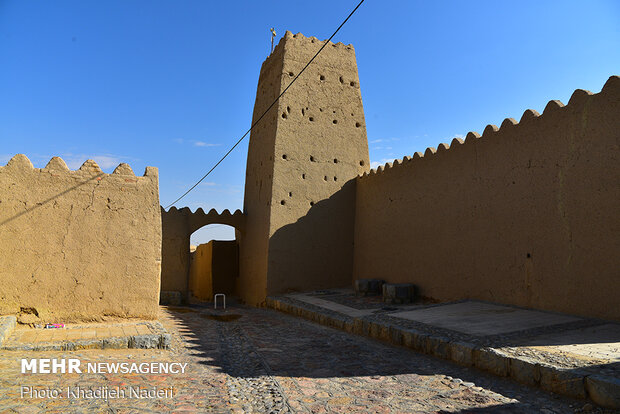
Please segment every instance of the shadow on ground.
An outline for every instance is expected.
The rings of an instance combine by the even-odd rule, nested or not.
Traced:
[[[393,346],[326,327],[270,310],[250,308],[239,306],[227,309],[228,322],[212,316],[217,312],[206,306],[193,306],[186,308],[169,308],[172,314],[180,323],[190,349],[204,358],[204,362],[233,377],[250,378],[269,376],[302,379],[350,379],[354,381],[361,376],[365,382],[376,383],[375,388],[378,395],[385,391],[383,377],[398,376],[395,380],[404,387],[400,394],[416,394],[420,389],[447,388],[448,392],[432,397],[439,399],[443,398],[462,399],[466,406],[483,406],[487,401],[485,395],[498,394],[511,399],[522,401],[488,407],[442,412],[497,413],[503,412],[518,413],[532,412],[531,400],[542,399],[561,401],[580,408],[586,401],[571,400],[549,394],[539,389],[517,384],[509,380],[492,376],[472,368],[463,367],[401,347]]]

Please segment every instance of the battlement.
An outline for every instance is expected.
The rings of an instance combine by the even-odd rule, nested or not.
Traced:
[[[158,170],[154,167],[146,167],[143,177],[137,177],[130,166],[126,163],[120,163],[111,174],[104,173],[96,162],[90,159],[84,162],[78,170],[70,170],[63,159],[59,157],[52,157],[44,168],[35,168],[29,158],[23,154],[17,154],[11,158],[5,166],[0,166],[0,173],[4,171],[29,172],[49,173],[55,176],[59,174],[64,174],[68,177],[72,176],[78,178],[97,176],[101,179],[109,177],[116,178],[116,176],[133,177],[137,179],[149,178],[158,176]]]
[[[162,207],[162,213],[170,214],[187,215],[198,215],[208,217],[233,217],[237,218],[243,216],[243,212],[239,209],[235,210],[231,215],[230,209],[225,209],[220,213],[215,209],[210,209],[207,214],[202,208],[197,208],[194,212],[189,207],[185,207],[178,209],[172,205],[167,211]]]
[[[285,47],[284,45],[288,42],[296,42],[297,47],[302,46],[311,46],[316,45],[317,49],[327,42],[327,39],[323,40],[320,40],[314,36],[308,37],[299,32],[295,34],[290,31],[286,31],[285,34],[274,48],[273,52],[270,56],[281,53]],[[345,44],[341,42],[336,43],[328,42],[328,46],[337,49],[350,51],[354,52],[354,48],[352,44]]]
[[[219,214],[215,209],[211,209],[207,214],[201,207],[193,211],[187,207],[179,209],[173,206],[167,212],[162,206],[161,211],[164,221],[168,221],[173,220],[178,222],[178,220],[184,220],[187,227],[187,236],[205,225],[214,224],[222,224],[229,225],[235,228],[239,231],[243,231],[245,227],[245,216],[241,210],[236,210],[233,214],[226,208]]]
[[[588,105],[589,101],[595,96],[600,94],[610,96],[620,96],[620,76],[611,76],[597,95],[582,89],[575,90],[571,96],[567,105],[558,100],[550,100],[545,107],[542,114],[532,109],[525,110],[519,122],[512,118],[505,118],[499,128],[495,125],[489,124],[484,128],[482,136],[476,132],[468,132],[464,140],[459,138],[454,138],[450,144],[440,143],[437,148],[429,147],[423,152],[416,152],[411,156],[407,156],[387,163],[362,174],[358,178],[363,179],[383,174],[393,169],[416,166],[421,162],[428,162],[438,157],[448,156],[452,151],[458,151],[458,147],[463,145],[467,146],[493,139],[510,131],[531,125],[547,118],[555,116],[564,111],[573,111],[578,112]]]

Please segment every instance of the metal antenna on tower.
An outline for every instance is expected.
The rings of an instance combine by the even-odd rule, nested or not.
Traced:
[[[271,54],[273,51],[274,38],[276,37],[276,33],[274,27],[270,28],[271,34]]]

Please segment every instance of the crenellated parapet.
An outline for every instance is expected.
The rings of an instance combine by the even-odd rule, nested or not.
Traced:
[[[294,34],[290,31],[286,31],[284,36],[280,40],[274,49],[270,56],[276,55],[282,53],[285,48],[287,43],[290,45],[294,41],[297,49],[302,48],[311,51],[315,49],[317,50],[327,42],[328,42],[327,48],[333,49],[339,53],[345,52],[346,53],[354,53],[354,48],[352,44],[345,44],[341,42],[335,43],[324,40],[320,40],[314,36],[307,37],[299,32]]]
[[[403,168],[413,168],[420,163],[431,162],[436,158],[450,157],[454,151],[458,151],[461,146],[483,145],[485,141],[494,139],[508,134],[513,135],[521,130],[534,128],[538,125],[546,127],[546,121],[569,112],[576,113],[581,112],[595,95],[614,97],[620,96],[620,76],[611,76],[605,84],[598,95],[586,90],[578,89],[574,91],[567,105],[558,100],[552,100],[547,103],[542,114],[532,109],[525,110],[519,122],[512,118],[506,118],[501,124],[499,128],[495,125],[489,124],[484,129],[482,135],[476,132],[469,132],[464,139],[454,138],[450,144],[440,143],[437,148],[429,147],[423,152],[416,152],[411,156],[406,156],[401,159],[397,159],[362,174],[359,178],[363,179],[383,174],[393,169]]]
[[[62,158],[56,156],[51,158],[44,168],[35,168],[29,158],[23,154],[17,154],[9,160],[6,166],[0,166],[0,172],[27,173],[36,173],[47,174],[57,177],[61,174],[65,177],[71,177],[77,179],[96,177],[103,179],[110,177],[112,179],[123,177],[131,182],[130,176],[137,180],[144,179],[150,179],[159,175],[156,167],[146,167],[143,177],[137,177],[130,166],[126,163],[120,163],[111,174],[105,174],[94,160],[86,160],[78,170],[70,170],[65,162]]]
[[[236,210],[233,214],[226,208],[220,214],[214,209],[209,210],[206,214],[203,209],[199,208],[193,213],[190,208],[186,207],[179,209],[172,207],[167,211],[162,207],[161,210],[162,216],[173,218],[173,219],[181,217],[187,221],[187,228],[190,234],[204,226],[211,224],[223,224],[231,226],[243,233],[245,225],[245,216],[242,211]]]

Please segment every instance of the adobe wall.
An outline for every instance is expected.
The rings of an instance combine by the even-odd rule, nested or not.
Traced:
[[[167,213],[163,208],[161,209],[162,241],[162,260],[161,283],[161,291],[164,297],[166,292],[179,292],[182,299],[186,300],[189,287],[190,251],[190,237],[191,233],[189,229],[188,216],[184,211],[189,209],[178,210],[173,207]]]
[[[213,275],[212,271],[213,251],[213,242],[198,245],[195,251],[191,253],[192,260],[191,260],[189,276],[189,288],[192,297],[204,301],[209,301],[213,300]]]
[[[239,236],[245,231],[245,218],[242,212],[237,209],[232,215],[229,210],[225,210],[220,213],[212,209],[207,213],[200,207],[194,213],[187,207],[180,209],[172,207],[167,212],[161,207],[162,242],[162,264],[161,281],[162,303],[171,297],[168,292],[177,292],[183,303],[188,300],[190,277],[190,237],[192,233],[204,226],[211,224],[225,224],[234,227]]]
[[[227,295],[233,294],[235,289],[235,283],[238,276],[238,246],[235,240],[228,241],[212,240],[207,243],[197,246],[196,251],[191,254],[192,258],[190,266],[189,287],[192,297],[202,301],[212,301],[215,293],[223,293]]]
[[[367,174],[357,180],[354,278],[381,278],[391,282],[411,282],[420,286],[422,295],[442,300],[471,298],[603,318],[619,320],[620,221],[618,215],[620,196],[620,77],[611,77],[599,95],[577,89],[566,106],[551,100],[541,116],[531,109],[525,112],[519,123],[507,118],[499,128],[487,125],[482,136],[469,132],[465,141],[454,139],[451,145],[440,144],[436,152],[431,149]]]
[[[351,45],[330,43],[251,132],[246,174],[244,212],[247,217],[246,232],[240,242],[240,277],[237,289],[243,300],[254,305],[260,305],[267,294],[349,285],[352,276],[355,187],[355,177],[368,170],[369,162],[365,124],[354,49]],[[253,116],[254,124],[268,107],[293,80],[325,42],[287,32],[261,67]]]
[[[100,320],[110,316],[123,317],[155,318],[158,312],[161,254],[161,223],[158,193],[158,173],[156,168],[147,167],[144,176],[136,177],[128,164],[120,164],[112,174],[104,174],[94,161],[86,161],[79,170],[70,171],[60,158],[54,157],[43,170],[34,167],[25,155],[15,155],[6,166],[0,168],[0,259],[0,314],[18,314],[22,311],[35,313],[22,317],[32,322],[63,322]]]

